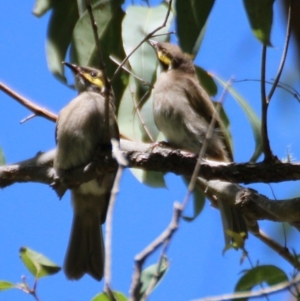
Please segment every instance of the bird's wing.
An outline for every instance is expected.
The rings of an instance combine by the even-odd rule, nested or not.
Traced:
[[[215,107],[212,101],[207,93],[204,89],[199,83],[197,79],[192,79],[188,77],[182,77],[182,81],[184,82],[183,87],[190,87],[187,89],[185,89],[185,93],[193,109],[201,116],[206,120],[208,124],[210,124],[214,115],[216,111]],[[227,132],[226,128],[219,115],[216,115],[215,120],[215,128],[220,129],[219,134],[223,140],[225,145],[226,150],[231,161],[233,161],[232,148],[229,139],[229,135]]]

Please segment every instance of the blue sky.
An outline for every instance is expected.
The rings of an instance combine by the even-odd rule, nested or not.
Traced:
[[[17,184],[0,191],[0,279],[19,283],[22,275],[26,275],[30,284],[34,280],[18,258],[18,251],[21,246],[27,246],[41,252],[60,265],[63,263],[71,225],[72,211],[68,193],[60,202],[52,190],[44,184]],[[241,266],[239,262],[240,252],[231,251],[222,256],[223,242],[219,213],[207,203],[202,214],[192,223],[182,222],[168,250],[168,255],[171,265],[166,277],[153,294],[152,300],[189,300],[232,292],[240,271],[250,267],[247,261]],[[49,14],[39,19],[31,14],[34,1],[0,1],[0,80],[24,96],[56,113],[75,96],[76,92],[58,82],[48,71],[45,53],[45,43]],[[185,194],[185,188],[177,176],[167,175],[167,189],[154,189],[143,186],[126,170],[123,176],[114,215],[112,281],[113,288],[128,294],[133,268],[133,257],[162,232],[169,223],[172,213],[173,202],[182,200]],[[237,79],[258,79],[260,75],[260,64],[261,46],[251,33],[241,0],[216,1],[196,63],[202,67],[226,79],[233,76]],[[0,143],[9,164],[34,156],[39,151],[46,151],[55,147],[54,134],[55,124],[41,118],[36,118],[21,125],[19,121],[28,116],[31,112],[0,91]],[[299,126],[299,105],[291,95],[278,90],[270,106],[269,114],[270,140],[273,151],[280,158],[285,158],[288,146],[296,161],[299,157],[299,136],[295,135]],[[103,288],[103,282],[98,283],[88,276],[77,282],[68,281],[62,272],[54,276],[42,279],[38,286],[38,294],[42,300],[89,300]],[[226,97],[225,108],[230,118],[235,148],[235,161],[246,162],[253,152],[253,140],[251,130],[243,113],[231,97]],[[268,57],[267,79],[274,78],[280,60],[285,34],[277,1],[275,5],[274,26],[271,39],[273,44]],[[250,235],[246,246],[253,263],[276,264],[290,274],[293,270],[284,261]],[[247,99],[256,112],[260,115],[260,86],[255,81],[235,84],[236,89]],[[299,78],[291,49],[282,80],[299,90]],[[272,184],[277,199],[292,197],[298,192],[297,183]],[[283,243],[282,227],[269,222],[262,222],[262,229],[279,238],[279,242]],[[16,290],[0,293],[0,300],[28,300],[30,297]],[[250,185],[266,195],[272,197],[269,185]],[[287,246],[294,247],[293,241],[299,235],[293,230]],[[152,264],[157,260],[158,254],[154,254],[146,264]],[[280,300],[282,296],[271,297],[271,300]]]

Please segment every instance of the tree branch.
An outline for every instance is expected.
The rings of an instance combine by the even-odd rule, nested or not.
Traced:
[[[31,118],[36,116],[40,116],[55,122],[57,118],[57,115],[45,109],[40,107],[27,99],[23,97],[9,88],[9,87],[2,83],[0,83],[0,90],[1,90],[13,98],[17,101],[22,105],[34,113],[34,116],[31,116]]]
[[[199,175],[207,180],[221,180],[236,183],[275,183],[300,179],[300,163],[284,163],[279,161],[273,162],[245,163],[223,163],[206,160],[203,161]],[[125,140],[121,140],[121,149],[128,162],[128,167],[154,171],[167,172],[171,172],[180,175],[191,176],[197,160],[195,155],[184,151],[158,146],[152,149],[150,144]],[[40,152],[32,158],[13,164],[0,167],[0,188],[4,188],[15,183],[36,182],[47,184],[53,183],[52,161],[54,156],[54,150],[44,153]],[[65,176],[66,183],[80,183],[91,180],[97,172],[115,170],[117,167],[115,160],[109,156],[102,156],[87,166],[81,166],[69,172]]]
[[[265,219],[275,221],[286,221],[299,229],[300,215],[300,198],[285,200],[273,201],[251,189],[246,189],[243,187],[229,182],[253,182],[281,182],[287,180],[300,180],[300,165],[298,164],[275,162],[263,162],[255,164],[238,164],[232,163],[228,165],[216,165],[216,162],[206,161],[201,165],[200,176],[208,181],[205,184],[212,194],[225,199],[225,201],[235,204],[244,215],[251,220],[258,220]],[[117,169],[117,164],[110,154],[98,154],[95,158],[95,160],[86,166],[81,166],[75,169],[68,171],[64,176],[62,181],[57,181],[55,172],[52,166],[52,161],[56,150],[54,150],[44,153],[39,153],[30,159],[13,164],[0,167],[0,188],[4,188],[15,183],[37,182],[49,185],[55,183],[53,187],[57,190],[73,187],[93,179],[97,174]],[[195,156],[187,152],[161,147],[151,148],[151,145],[142,143],[121,140],[121,149],[128,162],[129,167],[155,171],[167,172],[171,172],[182,175],[191,176],[196,162]],[[224,181],[219,181],[215,179],[221,179]]]

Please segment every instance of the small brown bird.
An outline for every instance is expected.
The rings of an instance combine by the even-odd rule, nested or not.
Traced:
[[[193,62],[190,57],[184,54],[178,46],[167,43],[161,43],[151,40],[150,43],[154,48],[162,67],[162,71],[155,84],[153,95],[153,103],[154,119],[157,126],[164,135],[171,146],[199,154],[209,126],[214,115],[216,120],[214,129],[206,151],[206,158],[217,161],[222,161],[229,162],[233,161],[231,149],[222,129],[222,122],[215,112],[215,108],[209,96],[199,83],[196,74]],[[226,245],[232,240],[225,232],[228,229],[236,233],[247,233],[247,228],[244,220],[241,214],[232,206],[224,202],[218,207],[221,207]]]
[[[63,177],[65,172],[74,168],[85,165],[91,162],[97,150],[102,150],[110,148],[110,138],[119,139],[119,132],[115,116],[114,99],[112,92],[109,98],[109,129],[106,128],[105,113],[104,81],[102,72],[96,69],[87,67],[81,67],[67,63],[63,63],[73,71],[79,95],[60,111],[58,118],[56,129],[57,148],[54,160],[54,167],[59,177]],[[72,229],[64,266],[65,275],[70,279],[79,279],[86,273],[99,281],[103,278],[104,264],[104,248],[101,225],[105,222],[110,195],[116,172],[110,172],[99,176],[95,179],[74,188],[71,191],[74,214]]]

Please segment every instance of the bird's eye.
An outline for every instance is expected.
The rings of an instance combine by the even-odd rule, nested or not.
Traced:
[[[89,74],[93,77],[96,77],[97,76],[96,72],[93,72],[93,71]]]

